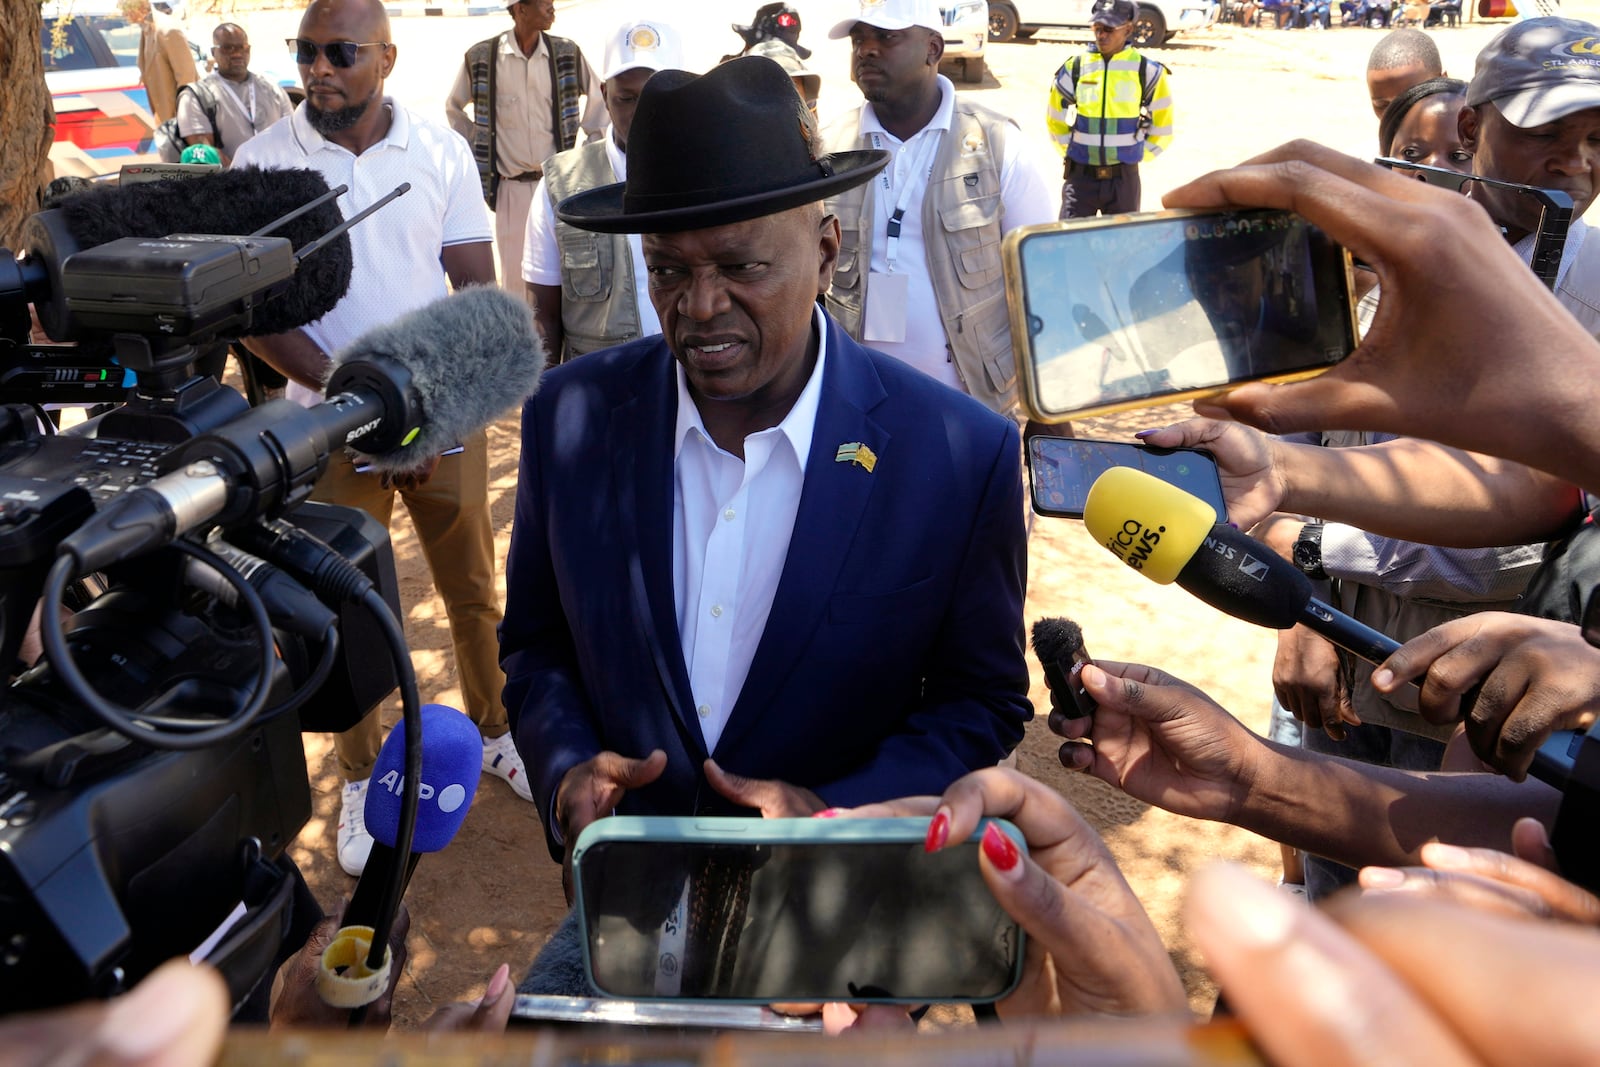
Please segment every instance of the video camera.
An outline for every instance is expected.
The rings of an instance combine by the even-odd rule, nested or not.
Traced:
[[[293,878],[277,860],[310,816],[310,794],[299,732],[347,729],[401,685],[409,721],[418,699],[398,615],[398,588],[387,531],[363,511],[306,502],[332,448],[353,443],[376,453],[393,446],[419,413],[407,412],[409,375],[381,358],[344,363],[329,386],[330,401],[310,410],[284,400],[251,410],[238,393],[190,370],[205,345],[284,329],[281,304],[307,256],[343,241],[344,282],[327,299],[336,304],[349,277],[348,228],[406,188],[345,222],[319,177],[322,195],[251,233],[126,236],[81,247],[70,201],[27,220],[22,260],[0,249],[0,654],[11,678],[0,702],[0,1014],[117,994],[172,956],[195,952],[223,972],[237,1005],[269,973],[288,925]],[[61,434],[42,416],[43,403],[123,404]],[[47,652],[40,664],[13,666],[32,619]],[[319,237],[297,242],[273,234],[293,219],[316,220]],[[29,305],[53,342],[32,342]]]

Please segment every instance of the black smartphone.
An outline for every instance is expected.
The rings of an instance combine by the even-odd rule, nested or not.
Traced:
[[[978,864],[979,834],[930,854],[923,849],[928,819],[829,819],[661,818],[615,816],[591,823],[573,849],[576,907],[590,980],[603,995],[641,1000],[688,999],[753,1002],[873,1001],[903,1003],[990,1001],[1006,995],[1021,977],[1022,932],[990,894]],[[1023,849],[1020,834],[1006,822],[997,823]]]
[[[1530,265],[1536,275],[1553,291],[1555,287],[1574,208],[1571,196],[1562,191],[1503,181],[1390,157],[1379,157],[1374,162],[1387,168],[1409,171],[1428,184],[1464,193],[1468,184],[1477,184],[1511,191],[1534,199],[1542,208]]]
[[[1357,331],[1350,254],[1299,215],[1281,211],[1201,212],[1173,211],[1064,221],[1014,230],[1002,244],[1007,293],[1024,402],[1035,420],[1050,423],[1208,395],[1245,381],[1292,381],[1321,373],[1355,348]]]
[[[1220,522],[1227,522],[1227,509],[1214,457],[1200,449],[1162,449],[1132,443],[1037,435],[1028,439],[1028,457],[1033,511],[1045,516],[1081,518],[1089,489],[1104,472],[1113,467],[1130,467],[1149,473],[1213,505]]]

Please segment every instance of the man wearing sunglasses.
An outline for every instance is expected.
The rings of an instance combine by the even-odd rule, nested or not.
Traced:
[[[406,181],[411,190],[350,231],[354,264],[349,290],[333,311],[307,327],[284,334],[248,339],[248,346],[291,379],[287,396],[307,405],[317,402],[328,365],[326,353],[348,344],[367,330],[446,295],[447,286],[495,283],[490,227],[469,146],[444,124],[422,118],[383,94],[397,56],[381,0],[314,0],[302,19],[298,38],[291,42],[308,97],[292,115],[239,148],[234,165],[317,169],[331,186],[348,185],[338,205],[349,218]],[[314,495],[318,499],[362,508],[387,525],[397,492],[405,502],[447,611],[465,709],[485,736],[484,766],[528,798],[521,763],[512,747],[499,697],[504,681],[496,659],[499,610],[494,581],[493,533],[488,508],[487,438],[481,430],[462,441],[463,452],[442,457],[410,475],[390,477],[356,471],[345,456],[334,456]],[[338,839],[339,864],[353,876],[362,870],[373,843],[362,818],[366,784],[382,740],[377,713],[334,739],[344,784]]]
[[[501,282],[508,290],[528,300],[521,269],[528,216],[547,158],[575,147],[580,127],[588,143],[602,140],[607,122],[601,82],[573,41],[548,33],[555,20],[554,0],[518,0],[508,6],[513,28],[468,48],[445,107],[448,123],[470,143],[480,176],[484,199],[495,212],[495,239],[499,253]]]

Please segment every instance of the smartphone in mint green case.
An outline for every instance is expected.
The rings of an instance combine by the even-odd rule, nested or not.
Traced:
[[[608,996],[641,1000],[687,999],[752,1003],[835,1001],[906,1003],[991,1001],[1009,994],[1021,976],[1023,932],[995,901],[981,875],[978,853],[983,826],[970,838],[929,854],[924,849],[928,818],[850,819],[669,818],[616,816],[593,822],[579,837],[573,852],[573,874],[586,970],[596,989]],[[1020,832],[1004,820],[993,820],[1025,851]]]

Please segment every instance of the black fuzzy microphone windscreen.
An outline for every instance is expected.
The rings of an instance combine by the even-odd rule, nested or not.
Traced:
[[[320,174],[312,170],[244,167],[203,177],[141,183],[128,186],[98,185],[62,199],[58,206],[70,234],[82,250],[125,237],[163,237],[180,234],[248,235],[327,193],[330,187]],[[284,292],[264,302],[256,311],[252,334],[279,334],[316,321],[338,304],[348,288],[353,263],[349,234],[343,234],[301,262]],[[297,251],[342,223],[344,218],[333,200],[267,234],[288,239]]]

